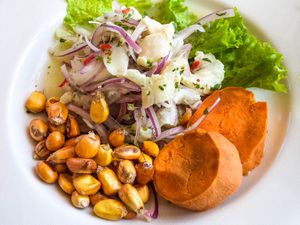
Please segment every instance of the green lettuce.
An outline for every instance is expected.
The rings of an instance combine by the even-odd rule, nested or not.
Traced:
[[[240,14],[235,9],[235,17],[217,20],[205,26],[206,32],[204,33],[196,33],[186,40],[187,42],[192,44],[193,48],[190,57],[194,57],[195,53],[200,50],[208,53],[212,53],[225,65],[225,78],[222,84],[223,87],[230,86],[253,87],[257,87],[282,92],[286,92],[287,90],[285,85],[283,82],[286,77],[287,71],[283,64],[283,56],[275,50],[270,44],[257,40],[247,29]]]

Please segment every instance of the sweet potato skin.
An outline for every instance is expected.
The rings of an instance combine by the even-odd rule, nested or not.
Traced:
[[[234,145],[223,136],[216,132],[208,132],[202,129],[198,129],[177,137],[163,148],[154,162],[155,171],[154,178],[154,185],[158,193],[163,197],[176,205],[190,210],[199,211],[203,211],[217,206],[236,191],[240,185],[242,180],[242,168],[239,155]]]
[[[199,108],[193,115],[188,124],[188,127],[195,122],[202,116],[205,109],[210,107],[216,100],[219,96],[221,100],[215,109],[209,113],[203,122],[199,126],[199,127],[209,131],[215,131],[220,133],[223,135],[235,145],[239,152],[243,168],[243,174],[246,175],[259,164],[263,156],[264,149],[267,130],[267,117],[268,111],[266,102],[256,102],[253,93],[243,88],[237,87],[230,87],[216,91],[204,100],[203,104]]]

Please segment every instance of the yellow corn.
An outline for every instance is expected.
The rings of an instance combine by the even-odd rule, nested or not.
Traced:
[[[58,183],[62,190],[68,194],[72,194],[72,193],[75,189],[72,183],[72,179],[70,175],[65,173],[61,173],[60,175],[59,173]]]
[[[117,173],[118,177],[122,183],[128,183],[133,184],[135,180],[136,176],[136,171],[134,165],[131,161],[127,160],[121,160],[119,164],[117,169]]]
[[[138,192],[144,204],[148,202],[150,197],[150,191],[148,186],[146,185],[145,185],[138,184],[134,186]]]
[[[117,176],[114,171],[107,167],[104,168],[99,166],[98,169],[99,170],[97,174],[98,178],[102,185],[102,187],[104,194],[109,196],[111,195],[115,195],[121,187],[122,185],[120,181],[118,180]]]
[[[118,147],[124,144],[125,140],[125,130],[123,129],[117,129],[110,133],[110,134],[108,138],[109,139],[109,143],[114,147]]]
[[[93,159],[97,162],[98,165],[103,166],[108,166],[112,161],[112,150],[108,144],[102,144],[99,149],[96,155]]]
[[[109,198],[105,196],[105,195],[98,192],[96,194],[88,196],[90,197],[90,202],[93,206],[97,204],[98,202]]]
[[[109,109],[105,99],[103,95],[99,92],[98,92],[95,97],[92,101],[90,107],[90,116],[93,122],[97,123],[99,124],[105,122],[109,115]]]
[[[39,161],[36,166],[36,172],[39,177],[45,182],[51,184],[51,183],[55,183],[58,177],[57,171],[56,173],[49,165],[48,165],[44,162],[43,161]]]
[[[68,159],[74,157],[75,155],[74,147],[70,146],[66,146],[68,147],[64,147],[58,150],[53,153],[47,158],[47,162],[59,164],[61,163],[65,163],[67,160]]]
[[[77,208],[87,208],[89,206],[90,202],[89,197],[84,195],[80,195],[77,191],[74,191],[71,196],[71,201],[73,205]]]
[[[60,125],[65,123],[67,119],[68,115],[68,110],[66,106],[63,103],[59,102],[55,102],[57,103],[50,104],[47,110],[48,116],[48,118],[49,122],[55,125]]]
[[[142,150],[147,154],[151,156],[155,157],[157,156],[159,152],[159,148],[157,144],[155,142],[149,141],[145,141],[143,142],[143,146]]]
[[[64,146],[74,146],[74,148],[77,143],[78,143],[79,139],[75,138],[70,138],[72,139],[68,139],[65,143]]]
[[[45,140],[41,141],[35,146],[33,157],[36,160],[44,160],[48,158],[51,153],[51,151],[47,150],[45,144]]]
[[[82,195],[91,195],[97,193],[101,186],[101,183],[91,175],[80,175],[74,178],[73,179],[73,184],[77,192]]]
[[[144,163],[139,163],[135,166],[137,175],[136,177],[136,181],[140,184],[146,184],[152,180],[154,173],[154,168],[152,164],[148,162],[142,162]]]
[[[48,130],[48,126],[47,125],[43,120],[39,119],[34,119],[30,122],[29,127],[29,133],[32,139],[36,141],[40,141],[46,138]]]
[[[61,163],[63,164],[55,164],[52,166],[54,170],[58,173],[64,173],[68,172],[68,169],[65,163]]]
[[[119,198],[123,201],[122,202],[126,204],[129,208],[138,213],[143,213],[144,205],[142,200],[138,192],[135,187],[130,184],[124,184],[121,188],[118,193]]]
[[[33,91],[30,96],[27,100],[26,103],[26,108],[29,112],[36,113],[42,112],[45,109],[46,99],[45,95],[42,93],[37,91]]]
[[[127,215],[127,210],[124,204],[123,205],[120,201],[113,199],[108,199],[98,202],[94,207],[94,212],[98,217],[109,220],[119,220],[123,218],[123,217]]]
[[[152,157],[145,153],[141,152],[141,155],[138,159],[139,162],[148,162],[152,164],[153,164],[153,160]]]
[[[74,173],[86,174],[90,174],[96,172],[97,167],[97,163],[93,160],[92,159],[74,158],[69,158],[66,163],[69,170]]]
[[[66,128],[65,124],[57,125],[51,124],[48,120],[48,124],[47,122],[49,129],[50,132],[57,131],[62,132],[60,133],[65,134],[66,130]]]
[[[69,116],[68,121],[67,119],[66,129],[67,135],[69,138],[72,137],[76,137],[80,135],[80,130],[77,120],[73,117]]]
[[[141,153],[140,149],[137,147],[133,145],[123,145],[125,146],[121,146],[114,149],[113,153],[113,157],[117,159],[121,159],[136,160],[140,157]]]
[[[93,158],[97,153],[99,149],[100,145],[100,140],[99,136],[92,132],[89,132],[88,134],[80,136],[79,138],[79,142],[77,143],[75,147],[75,151],[78,156],[82,158]]]
[[[46,111],[47,112],[50,105],[55,103],[58,102],[59,102],[59,98],[55,97],[50,97],[52,98],[47,99],[45,107]]]
[[[57,131],[52,131],[48,136],[46,140],[46,148],[51,151],[55,151],[59,149],[63,146],[65,142],[65,138],[63,134],[61,132]]]

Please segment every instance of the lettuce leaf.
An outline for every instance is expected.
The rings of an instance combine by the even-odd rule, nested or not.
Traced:
[[[172,22],[176,25],[176,30],[180,30],[188,26],[197,21],[197,17],[193,14],[188,11],[188,7],[184,4],[186,0],[164,0],[162,1],[157,3],[151,8],[147,11],[145,12],[151,17],[152,17],[160,22],[164,24]]]
[[[270,44],[257,40],[247,29],[240,14],[235,9],[235,17],[217,20],[205,26],[206,32],[204,33],[196,33],[186,40],[187,42],[192,44],[193,48],[190,57],[193,58],[197,50],[200,50],[209,53],[213,53],[225,66],[225,78],[222,84],[223,87],[230,86],[253,87],[257,87],[282,92],[287,92],[286,86],[283,82],[286,77],[287,71],[283,64],[283,56],[275,50]]]

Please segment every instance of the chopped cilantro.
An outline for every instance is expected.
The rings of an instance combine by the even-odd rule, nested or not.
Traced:
[[[160,85],[159,84],[159,89],[162,91],[164,91],[164,87]]]
[[[149,90],[147,93],[147,96],[149,96],[151,92]]]
[[[221,88],[221,84],[217,84],[215,85],[209,89],[212,91],[219,90]]]
[[[186,68],[182,67],[180,69],[180,75],[182,75],[185,69]]]
[[[179,70],[179,68],[178,68],[179,67],[175,68],[171,71],[174,72]]]
[[[127,109],[130,111],[134,111],[135,109],[135,105],[132,103],[128,103],[127,105]]]
[[[203,113],[205,115],[207,115],[209,112],[207,108],[206,108]]]
[[[178,89],[179,87],[179,82],[175,82],[175,88]]]
[[[211,63],[212,61],[208,58],[204,58],[201,60],[206,61]]]
[[[147,60],[147,65],[148,67],[152,67],[153,63],[149,60]]]
[[[194,87],[198,89],[202,88],[200,86],[200,84],[194,83],[193,83]]]
[[[59,39],[60,43],[63,43],[67,41],[63,38],[61,38]]]

